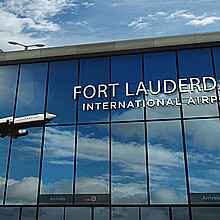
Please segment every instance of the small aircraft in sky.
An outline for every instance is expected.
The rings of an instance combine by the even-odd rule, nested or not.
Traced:
[[[24,128],[37,127],[42,126],[57,117],[56,116],[55,114],[46,113],[45,117],[44,119],[44,114],[29,115],[27,116],[15,118],[13,121],[13,116],[0,119],[0,137],[3,138],[7,136],[17,139],[19,137],[28,135],[28,130],[24,130]]]

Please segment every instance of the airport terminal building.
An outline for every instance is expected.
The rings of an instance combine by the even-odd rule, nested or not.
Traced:
[[[153,38],[61,47],[0,53],[0,204],[0,220],[6,220],[162,220],[220,220],[220,97],[220,32]]]

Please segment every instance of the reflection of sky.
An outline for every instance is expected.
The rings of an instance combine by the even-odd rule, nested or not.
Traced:
[[[86,125],[78,125],[76,138],[75,134],[76,130],[75,126],[46,126],[41,193],[73,193],[73,174],[76,175],[76,193],[109,193],[109,144],[111,143],[112,176],[111,176],[113,203],[146,203],[146,159],[145,126],[144,122],[120,123],[126,120],[143,119],[143,108],[117,111],[111,111],[112,124]],[[186,190],[182,140],[181,122],[177,120],[163,122],[147,122],[147,141],[149,160],[151,203],[186,203]],[[184,125],[187,147],[191,192],[218,192],[220,178],[216,167],[219,167],[219,120],[186,120]],[[13,140],[11,160],[9,175],[7,202],[35,202],[38,182],[40,153],[42,137],[42,128],[30,128],[28,136],[23,137]],[[58,115],[51,123],[65,123],[72,124],[76,122],[72,92],[73,86],[77,84],[77,61],[66,61],[51,63],[47,111]],[[112,74],[110,80],[109,66],[110,58],[82,59],[80,73],[80,85],[92,84],[106,83],[110,81],[122,83],[126,82],[136,83],[142,80],[141,55],[132,55],[132,56],[112,58]],[[46,86],[47,63],[29,64],[22,66],[16,113],[17,116],[42,113],[44,109]],[[145,64],[144,80],[153,80],[169,78],[176,79],[176,67],[174,63],[174,53],[156,53],[144,56]],[[209,53],[205,50],[199,50],[200,58],[197,51],[193,53],[185,51],[178,52],[181,77],[202,76],[202,74],[212,74]],[[0,92],[8,94],[7,99],[0,98],[0,105],[9,101],[11,106],[7,105],[7,109],[3,107],[0,116],[12,115],[14,91],[7,89],[15,87],[17,67],[9,67],[1,71]],[[217,115],[216,105],[202,106],[184,106],[184,116],[204,116]],[[153,108],[147,110],[147,118],[180,118],[179,108],[171,107],[169,108]],[[109,121],[109,111],[100,111],[98,115],[96,111],[79,113],[79,122]],[[9,137],[0,140],[1,174],[0,185],[3,190],[9,142]],[[74,168],[75,138],[77,142],[77,165],[75,174]],[[8,75],[12,78],[9,84],[4,85]],[[161,94],[157,98],[167,98],[168,96]],[[202,63],[202,67],[198,67],[202,60],[207,60]],[[114,100],[125,96],[122,94]],[[164,60],[159,62],[162,56]],[[164,72],[160,74],[162,68]]]
[[[50,66],[49,80],[48,97],[47,108],[47,112],[56,114],[57,116],[54,120],[49,123],[75,123],[76,117],[76,100],[73,99],[73,86],[78,84],[77,83],[77,68],[78,68],[76,60],[67,60],[69,61],[52,62]]]
[[[150,172],[150,185],[152,192],[152,202],[180,202],[185,200],[179,199],[185,195],[185,185],[182,147],[180,143],[180,125],[174,121],[159,124],[155,122],[150,124],[148,130],[150,136],[148,137]],[[112,175],[113,193],[115,197],[125,202],[132,198],[135,194],[144,195],[146,182],[145,177],[146,177],[144,151],[144,146],[141,141],[137,142],[139,133],[139,139],[144,137],[140,132],[144,129],[135,130],[135,123],[114,124],[114,135],[112,141]],[[202,125],[202,121],[195,123],[188,121],[186,128],[188,144],[190,173],[190,179],[192,190],[198,192],[202,190],[208,192],[218,190],[217,185],[219,181],[218,173],[215,168],[219,166],[218,158],[216,160],[216,149],[218,153],[218,120],[205,120],[207,129]],[[73,159],[74,145],[74,127],[64,126],[62,127],[46,127],[46,133],[43,170],[43,187],[42,192],[72,192]],[[108,188],[108,166],[102,166],[109,163],[108,152],[107,148],[103,148],[103,146],[108,146],[106,140],[108,132],[103,126],[98,127],[95,125],[83,127],[79,131],[78,142],[79,144],[77,170],[78,192],[86,192]],[[39,145],[41,141],[40,130],[34,129],[30,129],[30,135],[13,141],[12,159],[10,173],[10,184],[14,187],[13,191],[16,196],[15,190],[19,184],[25,188],[27,184],[37,181],[33,177],[39,173],[34,171],[31,158],[35,158],[39,160]],[[209,141],[205,141],[207,132],[209,136],[213,136],[211,145],[208,145]],[[93,183],[97,187],[93,189],[89,183]],[[28,157],[30,160],[30,166],[27,165]],[[126,201],[122,200],[124,196],[128,199]],[[19,161],[19,155],[22,155],[20,162]],[[87,149],[88,144],[92,147]],[[137,195],[132,201],[137,199]],[[118,137],[127,137],[121,139]],[[101,128],[102,132],[98,132]],[[16,162],[16,166],[12,165]],[[22,161],[24,157],[26,160]]]
[[[13,111],[15,95],[16,84],[17,78],[18,66],[8,66],[6,67],[0,67],[0,108],[1,106],[0,113],[0,118],[1,118],[13,115]]]
[[[21,116],[40,113],[43,113],[44,111],[45,94],[46,90],[46,83],[47,63],[42,63],[40,64],[30,64],[22,65],[19,83],[18,99],[17,101],[16,116]]]

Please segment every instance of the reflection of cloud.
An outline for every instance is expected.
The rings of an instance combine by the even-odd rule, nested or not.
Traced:
[[[109,193],[108,186],[108,182],[102,179],[91,178],[83,177],[79,177],[78,179],[77,177],[76,192],[78,194],[88,194],[95,193],[104,194]]]
[[[159,123],[153,122],[149,123],[148,133],[150,136],[148,139],[150,170],[151,186],[155,193],[162,185],[165,189],[171,186],[176,189],[177,195],[181,192],[185,192],[185,178],[183,162],[183,154],[181,138],[181,127],[179,122],[174,121],[170,122],[163,122]],[[114,131],[114,137],[111,141],[112,145],[112,163],[113,173],[114,184],[115,192],[121,193],[122,198],[128,197],[123,189],[130,194],[130,190],[138,193],[141,189],[144,193],[142,183],[139,178],[146,175],[145,164],[145,146],[141,137],[137,138],[138,132],[132,132],[135,128],[129,129],[130,124],[134,125],[137,123],[126,123],[122,124],[117,124],[113,125]],[[213,150],[219,148],[218,138],[212,138],[211,147],[209,147],[210,141],[207,141],[207,133],[211,135],[218,136],[219,125],[218,120],[205,120],[195,121],[187,120],[186,127],[187,145],[192,146],[196,143],[195,155],[192,148],[188,148],[189,153],[190,167],[197,171],[202,170],[206,170],[203,183],[190,170],[191,180],[191,184],[193,188],[201,189],[202,185],[206,185],[206,191],[217,189],[216,184],[219,178],[215,167],[219,162],[215,159],[213,154],[205,151],[206,149]],[[73,166],[74,138],[74,130],[65,130],[65,127],[46,127],[46,145],[44,154],[45,162],[62,165],[68,165]],[[85,136],[81,128],[78,138],[79,149],[78,162],[80,165],[81,160],[85,160],[87,164],[92,164],[91,162],[101,162],[105,162],[109,163],[108,148],[108,138],[100,134],[97,136],[93,129],[88,131]],[[96,176],[101,175],[98,170],[93,180],[94,185],[101,190],[108,185],[105,179]],[[78,180],[83,182],[77,186],[86,186],[80,190],[90,190],[83,179],[79,176]],[[31,134],[27,140],[31,143],[35,142],[34,134]],[[21,150],[32,151],[31,147],[21,148]],[[207,185],[207,179],[211,179]],[[141,126],[140,131],[144,128]],[[85,176],[83,178],[90,178]],[[176,197],[172,196],[172,199]]]
[[[191,187],[193,192],[218,192],[219,190],[219,179],[217,180],[215,180],[204,178],[202,176],[199,178],[195,177],[191,177],[190,180]]]
[[[113,183],[112,187],[113,193],[113,203],[146,203],[147,199],[146,198],[146,183],[130,182],[128,183]]]
[[[182,203],[186,203],[186,201],[185,194],[183,197],[176,194],[176,190],[174,190],[167,188],[160,188],[152,192],[152,203],[156,203],[156,204],[160,203],[165,204],[174,203],[172,204]]]
[[[37,199],[37,192],[38,182],[38,178],[34,177],[24,177],[23,179],[19,180],[17,180],[9,179],[8,184],[7,198],[6,199],[7,204],[12,204],[16,203],[23,204],[35,204]]]
[[[72,180],[62,179],[58,181],[53,183],[50,183],[46,185],[43,184],[41,187],[41,194],[49,194],[58,193],[62,193],[66,194],[64,193],[71,194],[73,190]]]
[[[149,152],[150,158],[149,156],[150,163],[151,165],[155,165],[159,166],[160,165],[164,166],[177,167],[181,167],[183,164],[183,153],[182,151],[174,151],[172,148],[168,149],[164,147],[161,145],[150,145],[149,148]],[[179,149],[181,150],[181,148]]]

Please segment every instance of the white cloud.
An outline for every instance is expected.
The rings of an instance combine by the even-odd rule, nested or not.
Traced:
[[[138,18],[130,23],[130,24],[127,25],[130,27],[132,27],[138,30],[141,30],[147,28],[149,25],[149,23],[147,22],[145,17],[140,17]]]
[[[110,6],[114,8],[121,6],[121,4],[119,3],[114,3]]]
[[[60,28],[58,24],[50,20],[53,17],[58,14],[63,13],[66,9],[71,8],[69,9],[74,9],[78,6],[74,3],[74,0],[67,1],[65,0],[51,0],[53,1],[45,0],[35,0],[31,1],[23,0],[17,1],[13,0],[11,1],[6,1],[0,4],[0,9],[12,17],[14,17],[14,21],[16,25],[18,21],[19,22],[23,25],[23,29],[21,28],[18,30],[22,31],[25,29],[29,30],[31,29],[45,31],[58,31]],[[3,18],[7,18],[4,15]]]
[[[46,41],[48,37],[47,34],[51,32],[56,32],[61,30],[60,24],[53,19],[55,16],[63,13],[67,10],[75,11],[78,7],[74,0],[37,0],[30,1],[24,0],[17,1],[13,0],[7,0],[0,3],[0,24],[1,28],[0,30],[1,38],[0,40],[1,46],[4,50],[4,47],[8,47],[6,40],[15,40],[21,42],[21,43],[32,44]],[[13,47],[14,50],[17,47]]]
[[[197,15],[186,10],[182,10],[176,9],[177,10],[167,11],[169,12],[161,11],[150,14],[146,16],[139,17],[127,25],[130,27],[140,30],[148,28],[151,28],[152,26],[161,25],[162,23],[179,22],[184,22],[182,23],[186,25],[197,26],[205,26],[216,23],[220,20],[220,16],[208,16],[206,13],[201,15]]]
[[[88,2],[84,2],[80,4],[86,8],[89,8],[96,5],[96,3]]]
[[[217,22],[220,20],[220,16],[208,16],[205,14],[201,15],[197,15],[189,12],[186,10],[176,10],[176,11],[167,16],[166,19],[171,20],[182,19],[186,21],[185,25],[200,26],[204,26],[216,23]]]
[[[90,23],[86,21],[78,21],[76,22],[70,21],[67,22],[68,25],[71,25],[78,26],[82,31],[82,27],[83,28],[92,33],[93,31],[94,33],[94,29],[92,28]]]
[[[188,25],[201,26],[205,26],[211,24],[213,24],[220,20],[220,16],[216,17],[218,16],[213,16],[209,17],[206,17],[199,19],[200,18],[194,19],[186,23]]]
[[[188,19],[194,19],[196,16],[191,13],[187,12],[187,10],[177,10],[175,11],[170,13],[166,18],[169,19],[175,19],[179,18]]]

